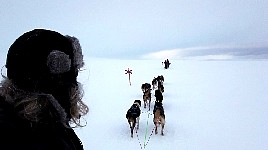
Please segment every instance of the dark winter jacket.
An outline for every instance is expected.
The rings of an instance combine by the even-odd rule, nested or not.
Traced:
[[[12,105],[11,105],[4,100],[4,98],[0,97],[0,149],[3,150],[82,150],[83,148],[81,142],[77,136],[72,128],[65,128],[62,124],[58,123],[51,124],[30,122],[27,120],[23,119],[16,115],[15,111]]]

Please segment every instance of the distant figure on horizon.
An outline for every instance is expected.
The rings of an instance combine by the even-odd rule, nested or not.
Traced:
[[[169,59],[166,59],[164,62],[164,68],[167,69],[168,69],[171,63],[170,64]],[[163,65],[163,62],[162,63]]]

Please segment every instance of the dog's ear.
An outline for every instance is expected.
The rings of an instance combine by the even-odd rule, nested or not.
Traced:
[[[141,106],[141,100],[138,100],[139,105]]]
[[[134,100],[134,103],[138,104],[140,108],[141,106],[141,100]]]

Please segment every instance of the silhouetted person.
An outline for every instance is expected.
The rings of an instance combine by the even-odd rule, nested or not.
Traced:
[[[166,60],[167,66],[168,69],[169,67],[169,66],[171,63],[170,64],[169,59]]]
[[[0,150],[83,150],[83,145],[72,128],[71,123],[76,126],[82,126],[80,123],[80,117],[88,114],[88,107],[82,101],[83,91],[80,84],[77,80],[77,76],[80,68],[84,65],[82,51],[78,39],[70,36],[64,36],[57,32],[43,29],[36,29],[25,33],[16,40],[9,49],[6,61],[7,75],[1,83],[0,92]]]

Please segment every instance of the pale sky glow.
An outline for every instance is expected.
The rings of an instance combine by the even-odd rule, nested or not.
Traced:
[[[174,58],[180,58],[179,50],[163,50],[165,51],[160,51],[148,54],[145,55],[140,58],[144,59],[159,59]]]
[[[193,59],[202,60],[229,60],[233,59],[233,56],[232,55],[224,54],[222,55],[213,55],[199,56],[193,58]]]
[[[206,0],[202,1],[196,0],[138,0],[134,1],[128,0],[123,1],[119,0],[89,0],[71,1],[55,0],[39,1],[25,0],[23,1],[15,0],[0,2],[0,37],[1,41],[0,50],[6,53],[9,47],[17,37],[27,31],[37,28],[43,28],[55,30],[61,33],[76,36],[80,41],[85,54],[93,57],[127,59],[136,59],[147,58],[153,54],[155,60],[160,57],[154,53],[163,55],[162,51],[177,49],[183,49],[185,50],[198,47],[213,47],[220,44],[224,48],[232,44],[232,48],[244,46],[245,50],[239,52],[255,51],[260,57],[259,50],[264,53],[260,58],[267,58],[263,50],[267,51],[268,45],[268,0],[226,0],[222,1],[214,0]],[[213,49],[208,49],[207,55],[217,55]],[[168,53],[163,56],[172,57],[174,53]],[[258,46],[260,49],[254,49]],[[253,59],[249,55],[245,55]]]
[[[225,46],[214,46],[212,47],[200,47],[184,48],[180,49],[164,50],[147,54],[141,56],[142,59],[164,59],[168,58],[175,59],[189,59],[208,60],[221,60],[242,59],[267,59],[268,53],[267,49],[266,48],[256,47],[243,46],[239,47]]]

